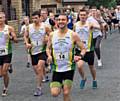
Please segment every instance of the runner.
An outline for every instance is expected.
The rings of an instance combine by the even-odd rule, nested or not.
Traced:
[[[52,31],[52,26],[50,22],[51,22],[51,19],[47,16],[49,15],[47,9],[41,9],[40,11],[41,17],[41,21],[45,23],[43,24],[46,24]],[[48,69],[50,72],[51,67],[49,66],[51,65],[46,62],[45,65],[43,78],[42,82],[44,83],[49,81],[49,77],[47,75]],[[52,20],[52,22],[53,22],[53,21]],[[54,24],[55,24],[55,23],[54,22]]]
[[[8,90],[9,80],[9,76],[8,72],[12,58],[12,45],[11,40],[14,40],[12,41],[17,42],[17,38],[15,32],[14,33],[14,28],[10,26],[5,24],[5,14],[4,12],[0,12],[0,76],[3,77],[4,84],[3,93],[2,91],[2,96],[7,96]]]
[[[74,54],[74,48],[75,42],[78,45],[81,50],[80,57],[75,57],[75,61],[78,61],[82,56],[83,58],[86,51],[83,44],[80,40],[78,36],[78,34],[67,28],[67,26],[68,20],[66,15],[64,14],[60,14],[58,18],[58,23],[59,29],[51,33],[50,36],[49,41],[48,39],[47,52],[46,50],[48,57],[48,64],[50,61],[51,63],[53,58],[52,70],[53,69],[52,81],[50,85],[51,91],[51,95],[55,97],[59,95],[61,92],[62,89],[63,91],[64,101],[71,101],[70,95],[73,79],[75,69]],[[52,55],[51,57],[51,53],[52,51]]]
[[[94,66],[94,50],[93,37],[92,30],[94,29],[98,29],[101,27],[98,25],[96,25],[92,23],[92,24],[88,22],[87,21],[87,11],[83,9],[81,9],[79,15],[80,21],[79,21],[76,23],[74,28],[75,32],[76,32],[80,35],[79,36],[83,42],[85,47],[87,50],[86,54],[85,54],[84,58],[83,58],[77,62],[78,69],[80,74],[82,78],[81,82],[80,83],[80,88],[83,89],[85,85],[85,83],[87,79],[83,68],[84,62],[87,62],[91,73],[93,80],[92,88],[93,86],[93,88],[97,88],[96,74],[96,70]],[[78,48],[76,48],[76,55],[79,56],[79,53],[82,51]]]
[[[35,11],[34,13],[33,11],[32,17],[33,23],[29,25],[27,29],[29,29],[25,32],[24,36],[25,42],[27,48],[30,49],[31,55],[32,64],[36,75],[37,87],[36,92],[35,90],[34,96],[41,96],[42,94],[41,88],[42,84],[43,74],[43,68],[45,68],[45,62],[47,58],[46,52],[45,51],[47,39],[46,41],[45,38],[46,34],[49,34],[51,31],[44,23],[40,22],[40,13],[39,11]],[[29,41],[30,38],[30,43]]]
[[[27,31],[27,26],[29,26],[29,17],[28,16],[24,16],[23,21],[23,26],[22,24],[20,35],[21,35],[25,36],[23,35],[25,32],[26,29]],[[27,51],[27,62],[26,67],[29,68],[30,68],[30,63],[31,59],[29,51],[29,49],[25,50]]]
[[[101,53],[100,49],[101,47],[100,46],[102,38],[102,34],[101,29],[93,29],[93,37],[94,41],[95,51],[97,57],[98,67],[102,67]],[[92,16],[88,17],[87,21],[91,22],[89,23],[94,23],[99,26],[100,26],[97,20],[96,19],[97,9],[93,8],[92,10],[91,8],[91,15]]]

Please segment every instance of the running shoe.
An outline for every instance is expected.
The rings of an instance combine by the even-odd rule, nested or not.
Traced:
[[[8,90],[6,89],[4,89],[2,93],[3,98],[4,97],[8,95]]]
[[[102,61],[100,60],[98,60],[98,67],[102,67]]]
[[[26,67],[29,68],[30,68],[30,63],[28,61]]]
[[[8,68],[9,73],[12,73],[13,71],[12,64],[10,64],[9,70]]]
[[[41,96],[42,94],[41,88],[40,90],[38,87],[34,93],[34,96]]]
[[[97,81],[95,80],[93,80],[93,86],[92,84],[93,89],[96,89],[97,87]]]
[[[48,76],[45,76],[42,81],[44,83],[48,82],[49,80]]]
[[[81,80],[80,85],[80,89],[84,89],[86,81],[86,78],[85,80]]]

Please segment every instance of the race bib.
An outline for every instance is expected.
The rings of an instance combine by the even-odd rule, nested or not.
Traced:
[[[56,59],[59,60],[68,60],[69,57],[68,52],[63,52],[65,53],[60,52],[58,53],[56,53]]]
[[[6,49],[4,48],[0,48],[0,57],[2,55],[6,55],[7,53]]]
[[[43,43],[39,40],[36,40],[32,41],[33,45],[36,46],[41,46],[42,44]]]

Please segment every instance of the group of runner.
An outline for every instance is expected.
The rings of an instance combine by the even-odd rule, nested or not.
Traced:
[[[32,64],[34,71],[36,75],[36,83],[37,81],[36,88],[34,94],[34,96],[41,96],[42,94],[42,81],[46,76],[46,74],[45,67],[50,65],[53,72],[52,73],[52,80],[50,84],[51,94],[51,95],[56,97],[57,96],[61,93],[61,89],[63,92],[63,97],[64,101],[71,101],[70,94],[72,86],[75,70],[76,66],[82,79],[80,82],[80,87],[82,90],[85,86],[87,79],[84,68],[85,61],[88,65],[93,79],[92,84],[92,88],[94,89],[98,88],[97,87],[96,69],[94,65],[95,52],[98,60],[98,66],[102,67],[102,63],[100,49],[100,44],[103,36],[103,32],[106,31],[105,29],[107,25],[107,22],[103,19],[99,10],[95,8],[90,9],[89,12],[84,8],[83,8],[79,11],[78,15],[78,19],[76,19],[76,23],[72,18],[72,14],[68,13],[67,14],[63,13],[59,14],[57,18],[56,19],[54,13],[50,12],[50,17],[48,17],[48,13],[46,9],[41,9],[40,11],[36,11],[32,13],[32,23],[29,23],[29,17],[24,17],[24,22],[25,24],[23,25],[20,33],[23,34],[25,44],[28,55],[27,63],[27,67],[30,67],[30,63]],[[9,78],[8,71],[10,67],[12,56],[12,46],[11,41],[13,41],[17,44],[17,38],[13,28],[5,23],[5,14],[4,12],[0,12],[0,76],[3,77],[4,82],[4,86],[2,96],[6,96],[8,91]]]

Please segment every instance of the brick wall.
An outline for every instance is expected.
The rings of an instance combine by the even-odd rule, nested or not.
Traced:
[[[18,37],[19,34],[18,31],[18,27],[19,23],[18,25],[18,20],[10,20],[12,21],[8,21],[8,25],[9,25],[13,27],[14,27],[15,31]]]

